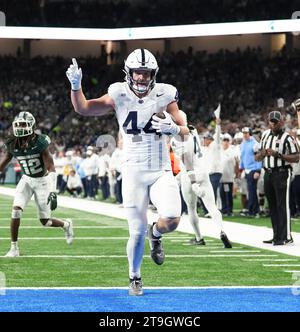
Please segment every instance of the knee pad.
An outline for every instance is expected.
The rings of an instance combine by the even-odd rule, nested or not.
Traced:
[[[14,219],[21,219],[22,213],[23,212],[22,209],[13,209],[12,211],[11,218]]]
[[[52,222],[49,218],[45,224],[42,220],[40,220],[43,226],[46,227],[51,227],[52,226]]]

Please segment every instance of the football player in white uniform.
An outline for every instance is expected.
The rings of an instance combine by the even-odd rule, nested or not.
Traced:
[[[213,188],[211,184],[207,170],[207,165],[204,164],[201,151],[199,137],[196,129],[192,126],[188,126],[190,131],[189,136],[185,136],[183,140],[179,142],[178,137],[171,139],[171,146],[173,150],[181,159],[181,165],[180,180],[183,197],[187,205],[189,219],[195,233],[196,238],[190,241],[192,244],[201,245],[205,245],[205,242],[200,232],[199,225],[199,219],[197,213],[197,196],[201,198],[211,217],[220,232],[220,238],[224,244],[224,248],[233,248],[227,236],[224,231],[222,220],[222,214],[218,209],[215,202]],[[187,119],[186,115],[182,110],[180,112],[185,120],[185,124],[187,125]]]
[[[61,227],[65,233],[67,243],[71,244],[73,240],[73,227],[72,222],[69,218],[65,221],[51,217],[51,210],[55,210],[57,206],[56,189],[56,174],[53,159],[49,151],[50,138],[46,135],[41,135],[34,132],[35,124],[35,119],[31,113],[27,112],[20,112],[15,118],[12,124],[13,130],[13,136],[8,138],[5,144],[6,153],[0,163],[0,172],[6,167],[13,157],[17,159],[23,171],[23,175],[16,188],[11,218],[11,248],[5,257],[16,257],[20,256],[18,244],[18,232],[23,211],[33,195],[38,208],[40,221],[44,227]]]
[[[177,103],[177,89],[169,84],[156,83],[156,76],[159,69],[155,58],[152,53],[145,49],[135,49],[127,58],[124,65],[125,81],[112,84],[108,89],[108,93],[96,99],[86,100],[81,88],[82,71],[78,67],[75,58],[66,73],[71,85],[71,98],[75,111],[84,116],[102,116],[114,110],[117,118],[124,145],[124,161],[122,167],[122,191],[129,227],[129,238],[127,246],[130,284],[129,289],[129,295],[142,295],[143,293],[140,269],[144,250],[144,241],[147,230],[147,210],[149,198],[157,208],[159,215],[159,220],[148,229],[148,234],[152,258],[156,264],[161,265],[165,259],[161,239],[162,234],[175,230],[180,220],[181,204],[178,185],[171,171],[170,159],[165,135],[186,135],[189,131],[180,115]],[[162,116],[158,117],[153,114],[164,112]]]

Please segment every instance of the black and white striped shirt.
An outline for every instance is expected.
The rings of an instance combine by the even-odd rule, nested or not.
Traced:
[[[283,155],[293,154],[295,153],[299,153],[299,149],[297,144],[293,137],[287,133],[282,130],[278,135],[272,133],[271,129],[267,129],[263,134],[260,143],[260,150],[264,149],[268,149],[270,148],[274,150]],[[263,166],[266,168],[288,167],[291,164],[285,161],[278,157],[266,156],[263,160]]]

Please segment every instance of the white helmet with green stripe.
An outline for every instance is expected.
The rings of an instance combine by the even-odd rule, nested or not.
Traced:
[[[36,122],[34,117],[30,112],[26,112],[22,111],[15,117],[12,124],[13,128],[13,132],[14,136],[19,137],[23,137],[28,136],[33,134],[35,125]]]

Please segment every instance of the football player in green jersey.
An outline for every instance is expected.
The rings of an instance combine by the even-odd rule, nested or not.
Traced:
[[[33,195],[39,212],[40,221],[44,227],[60,227],[64,230],[67,243],[71,245],[73,238],[73,229],[72,220],[68,219],[65,221],[51,217],[51,210],[55,210],[57,206],[56,187],[56,174],[52,156],[49,151],[50,138],[46,135],[40,135],[34,132],[35,124],[35,119],[31,113],[27,112],[20,112],[15,118],[12,124],[13,132],[13,136],[8,139],[5,145],[6,151],[4,157],[0,162],[0,172],[6,167],[13,157],[17,159],[21,166],[23,175],[16,188],[12,211],[11,222],[11,248],[5,257],[19,257],[18,238],[18,231],[23,210]]]

